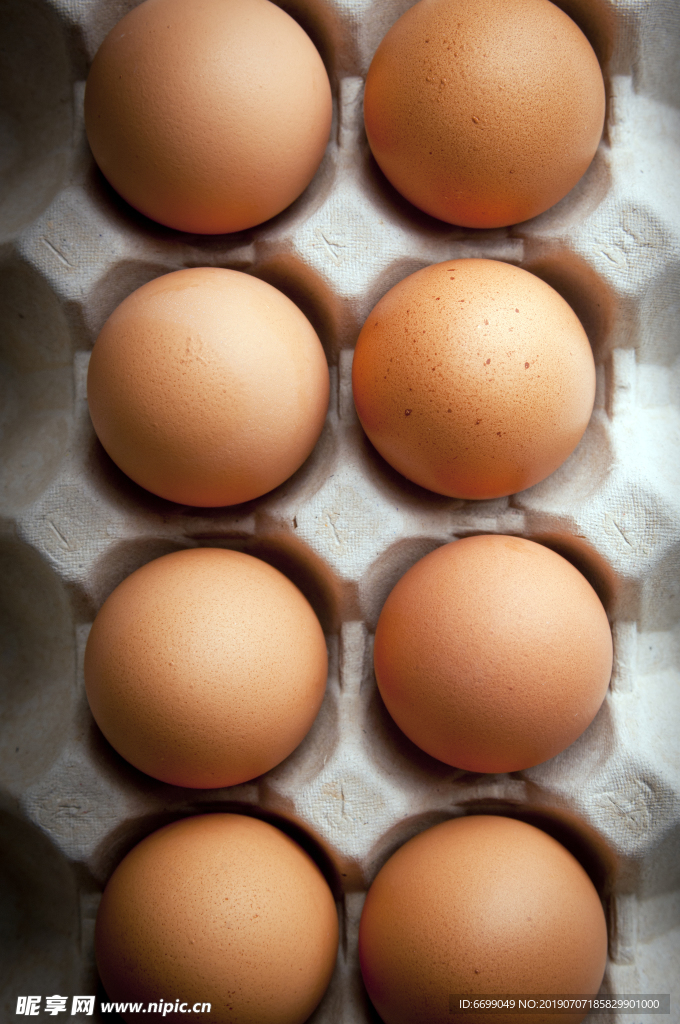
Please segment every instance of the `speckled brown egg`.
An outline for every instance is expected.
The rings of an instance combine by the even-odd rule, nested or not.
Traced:
[[[606,695],[612,668],[612,637],[606,613],[592,586],[572,564],[550,549],[526,539],[500,535],[477,535],[442,546],[418,561],[396,584],[382,608],[375,635],[374,658],[377,683],[388,711],[402,731],[423,750],[447,764],[474,772],[516,772],[550,759],[574,742],[592,722]]]
[[[323,428],[329,397],[329,369],[318,336],[303,313],[278,289],[245,273],[217,268],[192,268],[164,275],[140,287],[120,304],[105,323],[92,350],[87,385],[90,414],[98,438],[115,463],[139,485],[166,499],[195,506],[229,506],[261,496],[289,478],[309,456]]]
[[[110,744],[135,767],[158,779],[178,786],[210,788],[234,785],[259,776],[286,758],[309,731],[324,697],[328,658],[322,628],[306,599],[287,577],[260,559],[227,549],[202,548],[179,551],[151,561],[125,579],[106,600],[93,623],[85,653],[85,684],[92,714]]]
[[[384,174],[400,193],[421,210],[447,222],[473,228],[491,228],[518,223],[544,211],[564,197],[584,174],[595,154],[602,133],[605,110],[605,90],[599,63],[585,35],[561,9],[545,0],[422,0],[404,13],[381,42],[371,64],[366,83],[364,107],[366,129],[371,149]]]
[[[258,819],[234,814],[210,814],[178,821],[148,836],[123,859],[106,886],[97,917],[95,940],[97,964],[108,997],[119,1002],[141,1002],[142,1012],[122,1012],[125,1022],[154,1022],[191,1012],[202,1014],[197,1019],[238,1024],[302,1024],[320,1001],[334,970],[338,939],[338,922],[333,896],[317,865],[296,843],[278,829]]]
[[[364,430],[381,455],[406,478],[439,494],[468,499],[496,498],[527,488],[551,474],[574,450],[589,423],[595,396],[595,366],[588,338],[573,310],[555,290],[531,273],[503,262],[479,259],[457,259],[427,267],[402,280],[380,300],[366,320],[356,345],[352,375],[355,404]]]
[[[445,1024],[472,1019],[480,1024],[554,1024],[555,1014],[456,1013],[456,995],[554,996],[598,994],[607,959],[607,930],[602,906],[593,884],[581,865],[560,843],[533,826],[501,816],[472,816],[444,822],[412,838],[387,861],[369,890],[361,918],[359,944],[362,974],[370,997],[385,1024]],[[567,1018],[578,1024],[587,1014],[583,1011]]]
[[[96,55],[88,77],[85,98],[85,121],[89,143],[98,165],[112,186],[135,208],[160,223],[184,231],[210,234],[239,231],[257,225],[283,210],[304,191],[317,170],[329,138],[332,110],[330,84],[320,55],[303,29],[283,9],[265,0],[148,0],[129,12],[109,33]]]

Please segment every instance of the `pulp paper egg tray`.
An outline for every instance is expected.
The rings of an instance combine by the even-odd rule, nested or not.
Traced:
[[[286,0],[282,4],[310,34],[327,65],[334,92],[334,125],[325,158],[310,187],[289,209],[260,227],[231,236],[192,236],[160,227],[133,211],[111,190],[93,163],[84,135],[81,104],[89,64],[106,33],[134,4],[133,0],[1,0],[2,93],[0,329],[3,371],[1,508],[2,678],[0,693],[0,938],[2,1021],[14,1021],[18,995],[76,994],[101,994],[93,954],[93,927],[101,891],[116,864],[138,840],[171,820],[202,811],[233,810],[255,814],[287,830],[314,854],[335,892],[342,930],[337,968],[313,1024],[359,1024],[377,1019],[363,990],[357,959],[357,927],[365,892],[386,857],[417,832],[451,816],[478,812],[512,815],[545,829],[572,850],[588,870],[606,906],[610,940],[603,994],[671,993],[671,1021],[680,1021],[680,385],[680,6],[673,0],[557,0],[587,34],[603,66],[607,95],[606,129],[594,162],[576,189],[549,212],[515,227],[481,231],[457,229],[417,212],[390,187],[369,153],[362,121],[362,84],[375,47],[409,0]],[[311,601],[326,634],[331,664],[324,704],[309,735],[286,761],[253,782],[223,790],[190,791],[155,781],[126,764],[105,741],[89,715],[82,675],[83,650],[93,618],[106,597],[131,571],[166,552],[200,545],[229,547],[261,557],[286,573]],[[402,277],[429,264],[462,256],[508,261],[544,278],[572,305],[589,335],[597,367],[597,396],[591,422],[576,452],[547,480],[510,498],[474,502],[439,497],[410,483],[386,465],[367,440],[353,410],[350,370],[357,333],[375,302]],[[331,402],[324,431],[310,459],[288,482],[256,501],[226,509],[183,508],[141,490],[116,469],[95,438],[86,403],[86,374],[90,348],[109,313],[135,288],[164,272],[203,265],[245,270],[280,288],[306,313],[322,340],[331,370]],[[392,723],[379,697],[372,668],[372,639],[380,609],[392,586],[415,561],[444,542],[479,533],[511,533],[545,544],[567,557],[591,581],[607,610],[614,636],[614,671],[605,703],[587,732],[562,754],[530,770],[502,775],[474,774],[443,765],[414,747]]]

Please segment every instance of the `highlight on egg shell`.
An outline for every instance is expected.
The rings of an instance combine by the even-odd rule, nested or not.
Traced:
[[[185,1014],[199,1003],[200,1020],[241,1024],[303,1024],[320,1001],[333,974],[338,944],[338,918],[332,893],[318,867],[304,850],[280,830],[263,821],[242,815],[217,813],[179,820],[146,837],[123,859],[108,882],[96,917],[95,944],[97,964],[109,1000],[143,1004],[143,1012],[123,1011],[126,1024],[166,1020],[166,1006]]]
[[[372,309],[356,342],[352,373],[354,399],[360,422],[373,445],[391,466],[411,481],[437,493],[462,499],[486,499],[509,495],[538,483],[555,471],[576,448],[588,424],[595,400],[595,364],[587,335],[573,310],[553,288],[531,273],[503,262],[483,259],[455,259],[423,268],[396,284]]]
[[[376,680],[386,708],[400,729],[420,748],[446,764],[472,772],[500,773],[524,770],[552,758],[572,744],[592,722],[606,695],[612,670],[613,646],[607,615],[593,587],[569,561],[543,545],[522,538],[502,535],[479,535],[448,543],[422,558],[399,580],[384,604],[376,629],[374,651]]]
[[[404,844],[383,866],[369,889],[360,921],[359,948],[362,975],[369,995],[384,1024],[447,1024],[469,1020],[470,1013],[456,1012],[455,996],[598,995],[607,960],[607,929],[601,902],[590,878],[576,859],[556,840],[532,825],[505,817],[480,815],[450,820],[426,830]],[[472,1018],[480,1024],[554,1024],[555,1012],[529,1014],[475,1011]],[[587,1008],[568,1017],[578,1024],[587,1014]]]
[[[260,559],[228,549],[198,548],[179,551],[151,561],[127,577],[104,602],[92,626],[85,652],[85,686],[92,714],[103,734],[119,754],[140,770],[171,785],[198,788],[233,786],[259,776],[284,760],[308,734],[321,705],[325,691],[328,664],[325,640],[319,621],[304,596],[287,577]]]
[[[374,157],[391,184],[418,209],[449,223],[472,228],[494,228],[515,224],[542,213],[563,198],[583,176],[595,154],[604,128],[605,90],[598,59],[580,28],[550,0],[421,0],[403,14],[380,43],[367,75],[364,103],[365,128]]]
[[[119,468],[141,486],[165,499],[188,505],[213,507],[237,504],[259,497],[287,480],[309,456],[323,428],[329,400],[329,372],[322,345],[307,318],[287,296],[264,281],[234,270],[204,267],[181,270],[160,277],[138,288],[118,306],[103,326],[92,351],[87,382],[89,410],[98,439]]]
[[[332,114],[331,88],[324,65],[308,34],[284,10],[267,0],[146,0],[127,14],[110,32],[97,52],[88,77],[85,95],[85,125],[94,158],[110,184],[137,210],[162,224],[182,231],[210,234],[240,231],[258,225],[284,210],[303,192],[319,167],[329,138]]]

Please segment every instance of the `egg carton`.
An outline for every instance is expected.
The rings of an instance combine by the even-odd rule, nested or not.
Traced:
[[[606,908],[610,939],[603,993],[671,993],[671,1022],[680,1022],[680,478],[680,112],[680,6],[672,0],[558,0],[589,38],[602,64],[607,93],[606,128],[595,159],[581,182],[555,208],[507,230],[463,230],[423,215],[394,192],[369,154],[362,119],[362,86],[374,50],[410,0],[286,0],[281,4],[310,34],[326,63],[335,96],[332,134],[323,162],[309,188],[290,208],[260,227],[234,235],[201,237],[166,229],[137,214],[111,190],[94,165],[84,136],[82,102],[88,66],[107,32],[135,3],[130,0],[0,0],[4,98],[0,217],[0,325],[4,386],[0,529],[3,653],[0,698],[0,958],[4,965],[0,1020],[14,1022],[18,994],[99,994],[92,932],[101,891],[120,858],[145,835],[171,820],[201,811],[234,810],[259,815],[302,841],[322,865],[337,899],[342,932],[337,967],[313,1024],[360,1024],[377,1019],[363,988],[357,958],[357,928],[365,893],[379,867],[408,837],[445,818],[474,811],[507,814],[540,826],[571,848],[592,876]],[[108,594],[134,569],[166,552],[192,546],[224,546],[257,555],[285,572],[306,594],[326,631],[330,667],[325,701],[310,734],[282,764],[252,782],[222,790],[187,790],[152,780],[123,761],[104,740],[90,716],[83,685],[83,651],[92,620]],[[357,334],[375,302],[402,277],[429,264],[459,257],[485,257],[519,265],[547,281],[572,305],[589,335],[597,368],[596,409],[578,449],[549,479],[509,498],[475,502],[440,497],[409,483],[384,462],[363,435],[351,397],[351,361]],[[153,496],[118,472],[95,438],[85,401],[88,354],[104,321],[125,295],[160,274],[195,265],[227,267],[256,275],[285,292],[307,315],[323,342],[331,372],[331,401],[324,431],[310,459],[288,482],[256,501],[223,510],[182,507]],[[614,671],[605,703],[586,733],[558,757],[527,771],[487,776],[450,768],[418,750],[393,724],[381,701],[372,669],[372,639],[380,609],[392,586],[415,561],[444,542],[479,533],[515,534],[541,542],[565,555],[591,581],[607,610],[614,637]]]

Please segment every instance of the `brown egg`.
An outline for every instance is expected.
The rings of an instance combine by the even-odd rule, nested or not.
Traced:
[[[455,995],[597,995],[607,958],[607,928],[598,894],[584,869],[562,845],[535,827],[505,817],[475,816],[447,821],[413,837],[388,860],[370,887],[362,914],[359,938],[361,968],[368,993],[385,1024],[441,1024],[472,1020],[479,1024],[554,1024],[555,1014],[455,1013]],[[567,1018],[577,1024],[587,1015],[587,1010]]]
[[[586,38],[571,18],[546,0],[423,0],[405,12],[382,40],[370,67],[365,88],[364,112],[368,140],[378,164],[394,187],[419,209],[450,223],[478,229],[512,225],[543,212],[564,197],[585,173],[598,147],[604,122],[605,89],[598,61]]]
[[[85,119],[88,139],[98,165],[109,182],[132,206],[156,221],[178,230],[211,234],[238,231],[257,225],[280,212],[301,194],[315,174],[329,138],[332,110],[330,84],[320,55],[302,28],[280,8],[266,0],[147,0],[127,14],[107,36],[92,64],[85,95]]]
[[[322,997],[334,970],[338,941],[338,918],[331,890],[311,858],[285,834],[261,820],[234,814],[212,814],[180,820],[148,836],[125,857],[107,884],[98,913],[95,936],[97,964],[108,998],[121,1002],[141,1002],[142,1012],[123,1012],[125,1022],[178,1019],[178,1013],[202,1012],[198,1019],[236,1024],[303,1024]]]
[[[443,495],[471,499],[495,498],[520,491],[547,477],[572,453],[587,427],[595,399],[595,365],[587,336],[572,309],[549,285],[526,271],[502,262],[479,259],[458,259],[427,267],[402,280],[379,301],[365,322],[356,345],[352,376],[355,405],[364,430],[381,455],[409,480]]]
[[[293,302],[271,285],[241,272],[215,268],[195,268],[164,275],[139,288],[119,305],[101,330],[92,353],[88,375],[88,402],[95,431],[112,460],[135,482],[166,499],[195,506],[233,505],[260,496],[287,480],[309,456],[322,430],[328,405],[329,377],[324,351],[311,324]]]
[[[204,548],[179,551],[149,562],[122,582],[102,606],[92,627],[85,652],[85,684],[92,714],[111,746],[136,767],[159,780],[180,786],[202,788],[230,786],[255,778],[276,765],[291,753],[310,729],[324,696],[327,672],[327,655],[323,631],[308,602],[288,578],[261,560],[232,550]]]
[[[444,763],[474,772],[511,772],[529,768],[556,755],[576,740],[593,720],[606,694],[612,669],[612,638],[606,614],[595,591],[577,569],[555,552],[532,541],[503,535],[481,535],[446,544],[419,560],[399,581],[387,598],[376,628],[374,655],[376,678],[385,706],[401,730],[418,746]]]

